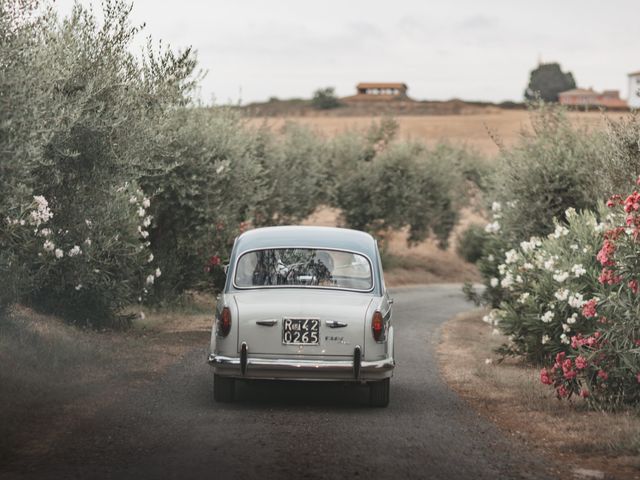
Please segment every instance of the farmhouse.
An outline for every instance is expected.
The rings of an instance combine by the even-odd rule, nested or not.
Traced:
[[[341,99],[348,102],[354,101],[355,102],[364,101],[383,102],[397,100],[410,100],[407,95],[408,87],[405,83],[370,82],[369,82],[362,83],[359,83],[356,87],[357,93],[355,95]]]
[[[629,97],[628,104],[629,108],[634,109],[640,109],[640,71],[636,71],[628,74],[629,84]]]
[[[618,90],[606,90],[603,92],[598,92],[591,89],[578,88],[559,93],[559,104],[574,107],[587,108],[626,109],[628,104],[621,98]]]

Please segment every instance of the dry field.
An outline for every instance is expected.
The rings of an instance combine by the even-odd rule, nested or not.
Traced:
[[[543,456],[554,460],[568,469],[568,478],[640,478],[640,417],[633,411],[612,413],[588,410],[584,401],[576,398],[572,403],[557,400],[552,389],[542,384],[539,379],[539,369],[530,366],[517,359],[508,359],[500,363],[492,350],[507,340],[504,336],[491,334],[492,329],[480,320],[484,312],[477,311],[463,314],[449,321],[443,326],[441,340],[438,350],[439,361],[444,377],[452,388],[482,414],[494,421],[506,434],[517,438],[539,451]]]
[[[514,145],[520,132],[531,128],[528,111],[519,110],[497,110],[493,109],[485,113],[463,115],[401,116],[395,117],[400,126],[399,134],[401,138],[419,140],[431,145],[444,141],[456,145],[466,145],[488,156],[492,156],[498,153],[498,147],[488,132],[498,136],[505,146]],[[363,117],[305,116],[301,117],[264,118],[257,117],[249,120],[251,124],[258,125],[264,122],[276,129],[280,127],[287,121],[291,121],[306,125],[326,135],[334,135],[349,129],[366,129],[377,116]],[[591,128],[603,128],[604,113],[596,112],[572,112],[568,115],[574,123]],[[624,115],[624,113],[606,113],[608,117],[614,119]]]

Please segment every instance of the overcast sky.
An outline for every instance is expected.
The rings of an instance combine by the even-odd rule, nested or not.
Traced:
[[[544,62],[559,61],[564,69],[572,71],[579,86],[600,89],[620,89],[622,97],[627,98],[627,73],[640,70],[640,0],[425,0],[320,0],[134,0],[133,22],[146,24],[146,34],[178,48],[192,46],[197,50],[200,66],[208,73],[202,83],[201,97],[208,102],[214,97],[218,103],[265,100],[272,96],[281,98],[309,97],[317,87],[334,86],[340,96],[353,95],[356,83],[363,81],[406,82],[411,96],[416,99],[521,100],[531,70],[541,58]],[[59,11],[68,13],[74,0],[56,0]]]

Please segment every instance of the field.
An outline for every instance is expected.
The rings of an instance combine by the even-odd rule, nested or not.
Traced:
[[[466,145],[487,156],[494,156],[500,149],[492,137],[497,138],[507,147],[513,145],[522,131],[532,129],[528,112],[523,110],[501,110],[491,109],[484,113],[477,113],[465,115],[397,116],[396,119],[400,126],[399,138],[419,140],[431,145],[444,141],[456,145]],[[306,125],[326,135],[331,136],[349,129],[366,129],[376,117],[372,116],[362,117],[328,116],[291,116],[275,118],[254,117],[249,120],[251,124],[258,125],[264,122],[276,129],[280,127],[286,122],[291,121]],[[572,112],[568,115],[575,124],[583,125],[588,128],[604,128],[605,115],[614,119],[626,114],[620,113],[582,112]]]

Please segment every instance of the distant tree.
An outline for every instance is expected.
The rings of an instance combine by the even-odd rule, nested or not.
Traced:
[[[336,95],[333,87],[328,87],[316,90],[312,98],[312,106],[317,109],[331,109],[339,107],[340,103]]]
[[[525,99],[530,100],[538,98],[547,102],[558,102],[558,93],[576,88],[576,84],[573,76],[571,72],[564,73],[558,63],[551,63],[547,64],[541,64],[535,69],[531,71],[529,84],[525,92]]]

